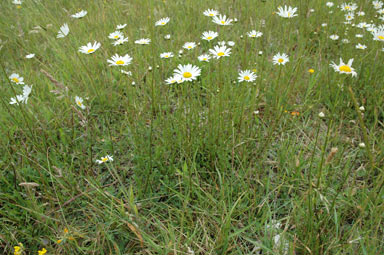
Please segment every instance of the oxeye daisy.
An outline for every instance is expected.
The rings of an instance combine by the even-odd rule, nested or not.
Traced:
[[[214,39],[218,36],[218,33],[213,31],[209,31],[207,32],[203,32],[201,39],[205,40],[210,41]]]
[[[332,2],[327,2],[326,5],[328,7],[333,7],[334,5],[334,3]]]
[[[20,75],[16,73],[12,73],[9,78],[11,81],[12,82],[17,84],[20,85],[24,84],[23,79],[24,81],[24,78],[20,76]]]
[[[22,4],[22,0],[13,0],[12,3],[13,4],[17,5],[21,5]]]
[[[201,71],[202,70],[198,67],[191,64],[183,65],[179,64],[177,69],[174,70],[174,74],[177,75],[179,75],[183,82],[186,81],[191,81],[196,80],[199,75],[200,77]]]
[[[374,38],[372,39],[375,40],[384,42],[384,28],[374,28],[371,32]]]
[[[169,78],[164,81],[169,85],[177,83],[181,83],[183,80],[180,75],[174,75],[174,76]]]
[[[334,40],[338,40],[339,38],[339,36],[337,35],[332,35],[331,34],[330,39]]]
[[[364,11],[360,11],[356,13],[358,16],[365,16],[365,12]]]
[[[170,18],[168,17],[164,18],[163,18],[156,22],[155,25],[156,26],[163,26],[167,24],[170,20]]]
[[[196,47],[196,43],[194,42],[187,42],[183,45],[183,49],[184,48],[188,50],[190,50]]]
[[[110,39],[112,39],[116,40],[122,37],[123,37],[123,33],[119,31],[115,31],[115,32],[110,33],[108,37]]]
[[[340,57],[340,64],[338,65],[336,65],[333,61],[330,65],[335,71],[340,73],[343,74],[351,74],[353,78],[353,76],[357,76],[357,74],[354,69],[353,67],[352,69],[352,64],[354,59],[350,59],[346,65]]]
[[[171,52],[165,52],[160,54],[160,58],[170,58],[174,57],[174,54]]]
[[[77,106],[78,106],[82,109],[85,109],[86,108],[84,104],[83,103],[83,98],[76,96],[75,98],[75,102]]]
[[[80,18],[84,17],[87,13],[87,11],[83,10],[81,10],[81,11],[72,15],[71,16],[71,17],[79,19]]]
[[[142,39],[137,40],[136,39],[135,44],[146,45],[148,45],[151,41],[151,40],[147,38],[146,40],[146,38],[142,38]]]
[[[356,49],[362,49],[363,50],[367,48],[367,46],[359,43],[359,44],[356,45]]]
[[[110,63],[109,66],[126,66],[130,64],[132,60],[132,58],[127,54],[124,56],[120,56],[117,54],[115,54],[115,55],[111,57],[111,60],[107,60],[108,63]]]
[[[27,104],[28,99],[31,92],[32,86],[25,85],[23,88],[23,93],[24,94],[20,95],[15,96],[17,97],[11,98],[10,104],[14,104],[19,105],[17,104],[22,103]]]
[[[232,41],[228,41],[227,44],[232,47],[233,46],[235,45],[235,42]]]
[[[292,18],[299,15],[295,14],[297,10],[297,8],[293,8],[290,6],[286,6],[285,4],[284,8],[280,6],[278,8],[278,12],[276,12],[276,14],[282,17],[287,18]]]
[[[276,65],[276,64],[279,65],[285,65],[288,61],[289,63],[289,60],[288,55],[284,53],[282,54],[280,54],[280,52],[274,56],[273,59],[273,64]]]
[[[350,21],[354,19],[354,13],[352,12],[350,12],[345,15],[345,19],[348,21]]]
[[[209,49],[209,51],[213,56],[213,57],[218,59],[222,57],[230,56],[231,52],[231,48],[227,48],[226,46],[215,46],[214,49]]]
[[[164,38],[165,40],[169,40],[171,37],[171,35],[169,34],[165,35]]]
[[[126,24],[121,24],[117,25],[116,29],[119,30],[120,30],[126,27],[128,25]]]
[[[113,157],[109,155],[104,156],[106,157],[101,157],[101,158],[100,160],[96,160],[96,163],[101,164],[105,163],[110,161],[111,162],[113,161]]]
[[[70,31],[67,23],[64,23],[60,28],[60,29],[57,35],[57,38],[61,38],[65,37],[69,34],[69,30]]]
[[[202,13],[206,16],[211,17],[217,16],[219,14],[217,10],[209,9],[206,10]]]
[[[212,21],[217,24],[220,25],[226,26],[227,25],[231,25],[231,24],[233,20],[228,18],[228,20],[226,16],[227,15],[219,15],[219,17],[215,16],[214,17]]]
[[[30,59],[35,57],[35,54],[33,53],[26,55],[25,58]]]
[[[124,38],[124,36],[114,41],[112,44],[115,46],[125,44],[123,43],[128,42],[128,37],[126,38]]]
[[[254,30],[251,31],[247,33],[248,37],[255,38],[261,37],[263,34],[264,33]]]
[[[85,46],[81,46],[79,49],[79,52],[86,54],[91,54],[95,52],[101,45],[100,43],[95,41],[93,45],[91,44],[93,43],[89,43]]]
[[[379,1],[373,1],[372,3],[375,9],[381,9],[383,6],[383,2]]]
[[[341,10],[346,11],[354,11],[358,8],[356,4],[354,3],[344,3],[340,6]]]
[[[203,54],[203,55],[198,56],[198,60],[201,62],[209,62],[209,61],[211,57],[207,54]]]
[[[257,75],[253,72],[249,70],[243,70],[245,71],[240,71],[239,74],[238,81],[241,82],[245,82],[243,81],[249,82],[253,82],[257,77]]]

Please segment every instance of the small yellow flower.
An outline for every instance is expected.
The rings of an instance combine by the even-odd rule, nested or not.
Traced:
[[[42,255],[46,254],[47,251],[44,247],[43,249],[38,251],[38,255]]]
[[[295,111],[291,112],[291,115],[294,116],[298,116],[301,114],[299,112]]]
[[[69,231],[67,228],[64,228],[64,232],[66,235]]]
[[[308,72],[312,74],[313,72],[314,74],[315,70],[311,68],[311,69],[308,70]]]
[[[63,241],[60,239],[58,241],[57,239],[57,244],[59,244]]]
[[[18,243],[18,246],[14,246],[14,255],[21,255],[23,252],[24,248],[22,243]]]

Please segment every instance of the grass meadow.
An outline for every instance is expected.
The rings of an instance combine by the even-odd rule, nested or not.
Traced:
[[[205,254],[313,255],[328,254],[384,254],[384,131],[384,5],[381,1],[357,0],[353,2],[312,0],[220,0],[101,0],[85,1],[2,0],[0,4],[0,232],[0,253],[17,255],[36,254]]]

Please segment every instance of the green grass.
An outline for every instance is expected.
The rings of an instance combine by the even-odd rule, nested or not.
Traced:
[[[384,107],[383,87],[384,71],[384,42],[372,40],[373,36],[365,30],[344,24],[344,13],[335,6],[344,2],[337,0],[331,9],[321,0],[271,1],[156,0],[128,1],[119,0],[65,1],[25,0],[20,8],[5,0],[0,3],[1,74],[0,99],[0,254],[12,254],[16,245],[22,242],[26,254],[37,254],[44,246],[50,254],[193,254],[244,254],[384,254],[384,248],[384,172]],[[198,80],[174,85],[164,83],[178,65],[189,63],[199,66],[202,70]],[[220,41],[235,41],[231,56],[206,63],[199,62],[196,57],[207,52]],[[27,104],[9,105],[10,98],[22,93],[22,85],[13,85],[8,78],[11,73],[19,73],[33,89]],[[367,15],[355,17],[354,24],[362,22],[381,24],[370,0],[354,1]],[[107,60],[116,53],[133,56],[132,64],[122,69],[132,71],[132,77],[122,74],[119,67],[108,66]],[[230,26],[218,26],[202,14],[209,7],[239,21]],[[328,65],[334,60],[337,64],[341,56],[345,62],[352,58],[357,77],[337,73]],[[122,31],[130,39],[126,44],[114,47],[106,36],[122,23],[129,24]],[[284,3],[298,8],[298,17],[285,19],[273,13]],[[237,83],[238,70],[256,69],[257,78],[254,83]],[[101,42],[102,47],[90,56],[78,52],[78,47],[94,41]],[[272,65],[272,57],[279,52],[288,54],[289,62],[283,66]],[[178,58],[178,51],[188,41],[202,44]],[[219,37],[211,42],[200,40],[203,31],[219,31]],[[71,31],[66,38],[56,39],[57,31],[67,22]],[[155,21],[167,16],[172,19],[165,27],[154,27]],[[114,161],[99,165],[94,161],[107,154],[113,156]],[[263,32],[263,37],[253,39],[245,36],[251,29]],[[83,9],[89,12],[83,19],[74,19],[69,16]],[[76,106],[74,96],[84,97],[85,111]],[[151,37],[151,45],[135,45],[134,40]],[[170,59],[160,59],[159,54],[171,50],[176,56]],[[24,182],[37,183],[39,187],[19,186]],[[355,49],[357,43],[368,45],[366,50]],[[341,38],[335,42],[328,38],[337,33]],[[35,58],[25,59],[27,53],[36,53]],[[171,34],[171,40],[164,40],[165,34]],[[280,236],[280,242],[275,244],[276,235]],[[317,116],[321,112],[325,113],[324,119]],[[365,148],[358,147],[361,142],[366,144]],[[341,43],[346,37],[351,42]]]

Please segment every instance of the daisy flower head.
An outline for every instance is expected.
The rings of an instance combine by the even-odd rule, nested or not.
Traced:
[[[75,100],[76,105],[82,109],[85,109],[86,108],[84,104],[83,103],[83,98],[77,96],[76,95]]]
[[[209,9],[208,9],[206,10],[202,13],[206,16],[210,17],[214,17],[220,14],[219,13],[217,10]]]
[[[297,10],[297,7],[293,8],[290,6],[286,6],[285,4],[284,8],[280,6],[278,8],[278,12],[276,12],[276,14],[284,18],[292,18],[296,16],[298,16],[299,15],[295,14]]]
[[[226,16],[227,15],[219,15],[219,18],[218,16],[214,16],[213,20],[212,21],[217,24],[220,25],[224,26],[229,25],[233,25],[231,24],[233,20],[228,18],[228,20]]]
[[[111,60],[107,60],[108,63],[110,63],[109,66],[126,66],[130,64],[132,60],[132,56],[131,58],[127,53],[125,56],[120,56],[117,54],[115,54],[115,55],[111,57]]]
[[[203,32],[201,39],[205,40],[210,41],[216,38],[217,36],[218,38],[218,33],[213,31],[209,31],[207,32]]]
[[[121,37],[113,42],[112,44],[115,46],[125,44],[123,43],[128,42],[128,37],[124,38],[124,37],[125,36]]]
[[[156,26],[163,26],[167,24],[170,20],[170,18],[168,17],[164,18],[163,18],[156,22],[155,25]]]
[[[30,59],[35,57],[35,54],[33,53],[26,55],[25,58]]]
[[[160,54],[160,58],[164,58],[165,59],[174,57],[174,54],[171,52],[165,52]]]
[[[220,46],[216,45],[218,46],[214,46],[214,49],[209,49],[209,51],[213,56],[215,58],[220,59],[222,57],[226,57],[230,56],[231,52],[231,48],[227,48],[224,44],[224,46]]]
[[[255,38],[261,37],[263,34],[264,33],[254,30],[251,31],[247,33],[248,37]]]
[[[378,0],[372,2],[372,3],[375,9],[381,9],[383,6],[383,2],[381,1],[376,1]]]
[[[171,35],[169,34],[165,35],[164,38],[165,40],[169,40],[171,37]]]
[[[16,73],[12,73],[9,77],[10,81],[14,83],[19,85],[23,85],[24,84],[23,79],[24,81],[24,78],[20,76],[20,75]]]
[[[198,60],[201,62],[209,62],[209,61],[211,57],[207,54],[203,54],[203,55],[198,56]]]
[[[351,77],[357,76],[357,74],[354,69],[353,67],[352,69],[352,64],[354,59],[350,59],[347,64],[343,62],[342,58],[340,58],[340,64],[338,65],[333,62],[330,65],[335,71],[340,73],[341,74],[350,74],[353,76]]]
[[[374,38],[373,39],[373,40],[380,41],[384,42],[384,28],[373,28],[371,32]]]
[[[79,19],[83,17],[87,14],[87,11],[83,10],[81,10],[81,11],[72,15],[71,16],[71,17]]]
[[[79,48],[79,52],[86,54],[91,54],[95,52],[101,45],[99,42],[95,41],[93,44],[89,42],[86,46],[82,46]]]
[[[137,41],[136,39],[135,44],[143,45],[147,45],[152,41],[148,38],[143,38],[138,40]]]
[[[340,7],[342,11],[354,11],[359,7],[354,3],[343,3]]]
[[[106,157],[101,157],[101,158],[100,160],[96,160],[96,163],[101,164],[105,163],[110,161],[111,162],[113,161],[113,157],[109,155],[104,156]]]
[[[132,76],[132,72],[130,71],[121,70],[121,73],[125,74],[129,76]]]
[[[235,42],[232,41],[228,41],[227,44],[232,47],[235,45]]]
[[[173,84],[178,83],[182,83],[183,81],[182,77],[181,76],[176,74],[176,75],[173,76],[165,80],[166,84],[170,85]]]
[[[190,50],[196,47],[197,46],[195,42],[186,42],[183,46],[184,49]]]
[[[352,12],[348,12],[350,13],[345,14],[345,19],[348,21],[350,21],[354,19],[354,13]]]
[[[28,99],[32,89],[32,86],[25,85],[23,88],[23,94],[19,95],[18,95],[15,97],[11,98],[10,104],[14,104],[19,105],[19,103],[22,103],[27,104]]]
[[[116,29],[119,30],[120,30],[126,27],[128,25],[126,24],[121,24],[117,25]]]
[[[123,37],[123,33],[119,31],[115,31],[115,32],[110,33],[108,36],[109,39],[113,39],[116,40],[122,37]]]
[[[334,40],[338,40],[339,38],[339,36],[337,35],[332,35],[331,34],[330,39]]]
[[[13,4],[17,5],[21,5],[22,4],[22,0],[13,0],[12,3]]]
[[[257,77],[257,75],[253,72],[249,70],[243,70],[245,71],[240,71],[239,74],[238,81],[241,82],[245,82],[243,81],[249,82],[253,82]]]
[[[326,5],[328,7],[333,7],[334,5],[334,3],[332,2],[327,2]]]
[[[365,16],[365,12],[364,11],[360,11],[356,13],[358,16]]]
[[[57,38],[62,38],[66,37],[69,33],[69,31],[70,31],[67,23],[64,23],[60,28],[60,29],[57,35]]]
[[[363,50],[367,48],[367,46],[359,43],[359,44],[356,45],[356,49],[362,49]]]
[[[183,65],[179,64],[177,68],[177,69],[174,70],[174,75],[178,75],[181,78],[182,82],[187,81],[191,81],[196,80],[199,75],[200,77],[201,71],[202,70],[198,67],[191,64]]]
[[[289,58],[287,54],[283,53],[284,54],[280,54],[280,52],[274,56],[273,59],[273,64],[276,65],[276,64],[279,65],[285,65],[288,61],[289,63]]]

